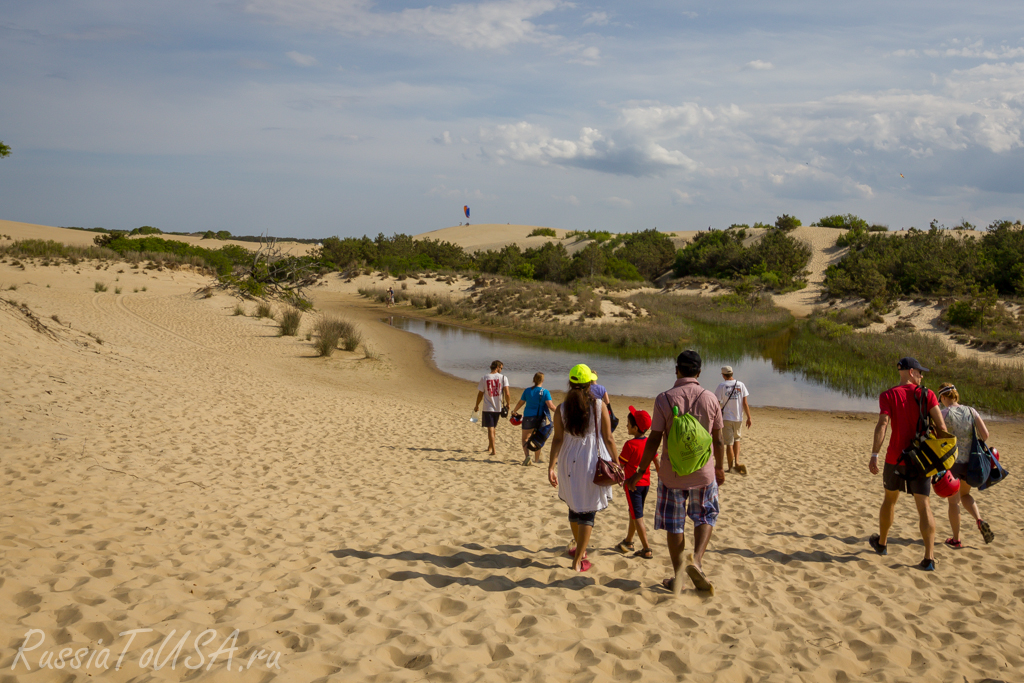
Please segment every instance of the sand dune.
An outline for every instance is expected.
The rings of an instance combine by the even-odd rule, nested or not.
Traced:
[[[74,246],[92,246],[98,233],[80,230],[0,220],[0,236],[7,236],[14,240],[33,239],[51,240]],[[165,239],[178,241],[215,250],[230,244],[252,250],[258,249],[259,244],[250,241],[203,239],[199,236],[161,234],[156,236]],[[296,255],[306,255],[314,245],[280,239],[277,244],[284,252]]]
[[[938,573],[917,573],[921,550],[912,502],[901,500],[887,558],[868,550],[882,487],[865,469],[872,416],[761,409],[745,443],[750,476],[730,476],[722,491],[722,517],[705,564],[718,592],[711,599],[688,589],[677,599],[658,586],[669,569],[663,534],[656,534],[653,561],[620,556],[611,549],[626,530],[622,495],[597,520],[588,574],[573,574],[561,553],[569,537],[564,509],[540,467],[521,468],[517,432],[502,424],[497,458],[484,454],[485,435],[467,421],[476,386],[440,373],[428,362],[426,342],[379,322],[380,310],[329,279],[314,295],[319,310],[343,314],[357,323],[379,360],[359,351],[317,359],[305,337],[315,318],[306,315],[298,337],[280,338],[273,322],[233,314],[236,298],[198,293],[207,280],[186,271],[139,273],[124,265],[20,268],[0,263],[0,448],[0,643],[0,675],[6,681],[130,680],[365,681],[682,680],[709,681],[1017,681],[1024,659],[1020,574],[1024,552],[1021,478],[1013,445],[1024,437],[1021,423],[994,422],[991,432],[1015,476],[978,499],[998,535],[988,547],[969,529],[964,550],[938,549]],[[192,640],[206,628],[216,631],[206,657],[236,630],[240,631],[230,675],[222,657],[209,669],[152,668],[153,649],[175,632],[163,655],[189,630],[184,656],[195,656]],[[38,669],[43,651],[114,646],[108,669]],[[28,629],[42,631],[43,644],[10,670]],[[119,672],[112,665],[129,638],[117,634],[136,628],[154,629],[135,638]],[[941,539],[948,535],[943,506],[934,497]],[[616,403],[650,407],[651,400],[614,397]]]

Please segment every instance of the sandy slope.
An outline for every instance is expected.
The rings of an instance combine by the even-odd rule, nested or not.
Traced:
[[[912,504],[901,500],[889,557],[875,557],[867,547],[882,489],[864,468],[873,421],[870,416],[763,409],[745,443],[751,476],[729,478],[722,491],[722,518],[705,564],[719,591],[712,599],[687,590],[677,599],[658,587],[668,567],[663,534],[656,535],[654,561],[619,556],[610,549],[624,535],[625,513],[621,494],[597,520],[590,573],[574,574],[560,552],[569,537],[564,509],[539,467],[522,468],[515,430],[501,425],[497,458],[482,452],[484,434],[467,422],[476,386],[439,373],[426,362],[426,342],[379,322],[380,309],[326,284],[316,295],[317,305],[356,320],[380,360],[366,359],[362,350],[316,359],[303,335],[314,321],[307,315],[299,338],[279,338],[272,322],[232,314],[236,299],[196,294],[206,281],[191,273],[78,269],[0,264],[1,298],[0,325],[0,681],[85,681],[99,669],[36,670],[41,651],[115,645],[104,680],[377,681],[909,681],[1015,680],[1024,663],[1021,569],[1024,562],[1022,483],[1013,446],[1024,437],[1020,423],[994,423],[992,437],[1017,475],[979,498],[998,535],[991,547],[970,531],[964,551],[938,548],[939,572],[925,575],[911,568],[921,556]],[[230,676],[221,660],[209,670],[142,669],[139,661],[167,635],[191,631],[185,656],[198,632],[209,627],[218,633],[206,656],[236,628],[240,634]],[[16,650],[31,627],[43,631],[46,642],[12,673]],[[235,670],[260,650],[280,652],[279,669]],[[119,672],[112,667],[132,628],[153,628],[134,641]],[[99,278],[122,287],[122,293],[93,291]],[[940,539],[949,527],[940,513]]]
[[[75,246],[92,246],[95,238],[99,233],[63,228],[0,220],[0,236],[7,236],[14,240],[31,239],[51,240]],[[166,239],[184,242],[210,249],[217,249],[228,244],[240,246],[253,251],[259,247],[259,243],[235,240],[204,240],[199,236],[159,234],[154,236]],[[286,254],[305,255],[314,246],[310,244],[281,240],[277,244]]]

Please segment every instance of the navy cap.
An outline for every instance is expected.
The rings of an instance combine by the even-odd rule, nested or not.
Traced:
[[[915,369],[921,372],[925,372],[929,371],[928,368],[923,367],[914,357],[904,357],[899,360],[896,367],[900,370],[906,370]]]

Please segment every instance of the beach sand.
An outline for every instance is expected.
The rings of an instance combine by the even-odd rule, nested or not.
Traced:
[[[356,297],[337,278],[314,290],[317,309],[342,314],[357,324],[377,359],[360,350],[317,359],[305,335],[315,316],[306,314],[298,337],[279,337],[274,322],[232,314],[238,300],[224,293],[201,294],[209,279],[188,271],[139,272],[124,264],[18,268],[0,263],[0,501],[0,681],[280,680],[439,681],[940,681],[1019,680],[1024,661],[1022,480],[1014,447],[1024,436],[1018,422],[992,422],[990,442],[1001,447],[1011,479],[977,498],[997,537],[987,546],[968,522],[960,552],[940,545],[949,532],[944,502],[932,497],[938,523],[937,573],[914,570],[923,553],[912,501],[901,499],[886,558],[869,550],[883,487],[866,469],[874,415],[758,408],[743,444],[749,476],[730,475],[721,491],[722,513],[704,565],[717,593],[711,598],[687,587],[677,599],[659,586],[670,571],[663,531],[654,534],[654,560],[620,556],[611,549],[625,535],[626,513],[622,494],[597,518],[587,574],[573,573],[563,551],[570,537],[565,511],[541,466],[522,467],[518,432],[505,422],[498,429],[499,456],[485,454],[486,434],[468,422],[477,387],[435,370],[425,341],[379,322],[383,308]],[[110,646],[109,668],[38,669],[42,652]],[[174,631],[163,658],[187,630],[190,638],[176,666],[154,671],[150,652]],[[201,672],[184,669],[184,656],[197,660],[192,640],[205,629],[214,629]],[[15,669],[10,669],[29,629],[38,629],[46,640]],[[209,654],[239,630],[230,673],[222,656],[208,670]],[[119,671],[113,668],[131,629],[148,629],[133,640]],[[613,396],[614,404],[651,408],[652,400]],[[253,659],[260,651],[276,654],[275,669]],[[645,519],[653,526],[653,491]]]

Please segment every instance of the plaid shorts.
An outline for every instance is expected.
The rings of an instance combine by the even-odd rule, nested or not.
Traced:
[[[688,516],[695,526],[707,524],[714,526],[720,510],[717,483],[713,482],[706,487],[695,489],[672,489],[659,482],[655,514],[655,529],[678,534],[685,532],[685,521]]]

